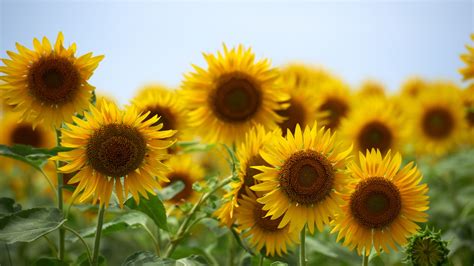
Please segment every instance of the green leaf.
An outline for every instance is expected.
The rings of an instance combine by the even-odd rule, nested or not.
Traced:
[[[168,231],[166,211],[165,207],[161,201],[158,196],[152,195],[148,195],[149,199],[146,199],[142,197],[140,199],[140,203],[137,205],[134,199],[131,198],[125,202],[125,205],[132,209],[139,211],[145,214],[152,219],[155,224],[160,228],[166,231]]]
[[[126,258],[126,259],[122,264],[122,266],[133,266],[144,265],[142,266],[149,265],[155,265],[172,266],[176,265],[176,261],[172,259],[168,258],[161,258],[154,254],[154,253],[147,251],[140,251],[133,254]]]
[[[88,259],[87,253],[84,253],[79,256],[74,264],[74,265],[83,266],[89,266],[90,264],[89,260]],[[99,266],[105,266],[107,265],[105,257],[99,254],[98,261]]]
[[[17,242],[30,242],[57,229],[66,221],[63,216],[60,210],[55,208],[35,208],[21,211],[0,218],[0,240],[8,243],[9,244]]]
[[[50,157],[57,155],[58,152],[67,151],[71,150],[71,148],[60,147],[56,147],[52,149],[33,148],[33,147],[25,145],[20,145],[19,144],[12,146],[0,145],[0,156],[3,156],[18,160],[26,163],[33,167],[37,170],[41,171],[41,169]]]
[[[159,191],[158,192],[159,197],[164,201],[171,199],[179,193],[185,188],[185,184],[181,181],[176,181]]]
[[[287,266],[288,264],[284,262],[279,261],[275,261],[270,264],[272,266]]]
[[[43,258],[39,258],[39,259],[35,261],[34,266],[68,266],[69,264],[60,260],[56,258],[45,257]]]
[[[176,265],[179,266],[195,266],[208,265],[208,262],[202,256],[196,255],[191,255],[191,256],[184,258],[179,259],[176,261]]]
[[[1,198],[0,199],[0,218],[7,215],[20,211],[22,207],[21,206],[20,204],[15,203],[15,200],[10,198],[3,197]]]
[[[195,141],[179,141],[181,142],[177,142],[176,145],[181,148],[184,153],[199,152],[206,152],[214,148],[215,144],[205,144]]]

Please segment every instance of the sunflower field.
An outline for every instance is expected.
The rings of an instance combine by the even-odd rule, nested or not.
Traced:
[[[59,32],[55,40],[33,38],[32,45],[16,43],[16,51],[1,51],[0,86],[0,265],[360,265],[474,265],[474,81],[474,46],[471,42],[459,55],[464,64],[458,81],[430,80],[419,77],[408,78],[398,91],[387,92],[376,80],[369,80],[359,88],[352,88],[340,77],[324,68],[302,63],[272,65],[270,59],[255,54],[249,46],[223,44],[220,50],[203,53],[204,65],[192,64],[193,71],[185,74],[178,89],[156,83],[140,88],[127,104],[120,104],[111,97],[99,94],[89,80],[99,68],[104,56],[91,53],[79,54],[75,42],[65,46],[63,33]]]

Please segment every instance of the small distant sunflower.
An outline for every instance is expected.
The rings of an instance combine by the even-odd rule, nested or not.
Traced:
[[[238,199],[241,199],[243,195],[248,194],[249,188],[257,183],[253,176],[261,172],[258,170],[251,167],[255,166],[268,165],[259,154],[259,152],[262,148],[265,142],[269,140],[272,134],[280,134],[278,130],[269,133],[265,131],[264,126],[258,125],[246,133],[245,140],[237,150],[237,159],[239,162],[238,176],[239,180],[231,183],[232,190],[224,196],[224,200],[228,200],[215,212],[215,216],[220,220],[222,224],[231,227],[235,220],[234,211],[238,206]]]
[[[282,227],[278,226],[283,218],[272,219],[266,216],[268,212],[262,209],[263,205],[257,202],[257,197],[253,192],[250,191],[238,200],[240,207],[236,209],[236,217],[239,225],[238,229],[244,232],[243,235],[244,238],[249,238],[250,245],[255,248],[258,252],[264,248],[267,256],[274,256],[276,254],[281,257],[283,253],[287,253],[287,247],[291,245],[299,243],[299,232],[296,231],[290,232],[288,224]]]
[[[412,121],[409,123],[411,127],[411,133],[414,139],[417,153],[431,153],[437,155],[441,155],[455,147],[459,144],[465,131],[466,126],[465,115],[459,89],[455,84],[444,82],[436,82],[430,86],[434,86],[421,94],[415,103],[407,102],[408,106],[404,107]]]
[[[279,74],[277,70],[270,67],[269,60],[265,59],[255,62],[255,57],[250,48],[245,51],[242,45],[230,50],[224,45],[224,53],[218,52],[217,56],[210,54],[203,54],[209,66],[207,70],[193,65],[196,72],[187,74],[182,85],[182,95],[189,113],[189,126],[207,142],[238,143],[242,140],[245,133],[258,123],[269,129],[274,128],[284,119],[275,112],[284,108],[281,102],[288,100],[288,96],[275,85]]]
[[[474,77],[474,47],[467,45],[466,46],[466,47],[468,51],[466,54],[463,54],[460,56],[461,60],[467,65],[463,68],[459,69],[459,71],[462,75],[464,81],[473,79]],[[474,41],[474,34],[471,34],[471,40]]]
[[[317,67],[301,63],[291,63],[286,65],[281,68],[281,78],[282,82],[289,86],[297,88],[302,87],[313,87],[314,91],[317,91],[318,84],[319,84],[334,77],[327,71],[320,67]]]
[[[289,131],[285,138],[278,136],[273,137],[271,141],[267,142],[260,153],[261,157],[272,167],[264,166],[253,167],[263,172],[255,176],[260,183],[251,187],[254,191],[265,193],[263,197],[259,198],[258,202],[264,204],[263,210],[268,211],[267,216],[271,216],[272,221],[282,217],[279,228],[290,225],[290,231],[301,231],[307,223],[310,233],[314,232],[315,223],[319,231],[323,230],[323,225],[329,223],[330,218],[338,208],[341,199],[336,192],[342,188],[344,184],[345,174],[343,173],[351,148],[343,149],[341,144],[336,142],[336,136],[324,128],[318,129],[316,122],[313,127],[306,127],[304,133],[298,124],[294,135]]]
[[[462,94],[462,98],[464,103],[465,111],[465,119],[468,127],[467,136],[467,140],[470,144],[474,143],[474,83],[467,88],[467,89],[463,90]]]
[[[354,151],[357,155],[359,151],[364,153],[372,148],[379,149],[384,155],[390,150],[401,150],[403,142],[407,134],[404,120],[390,100],[369,98],[360,103],[358,108],[355,108],[347,118],[343,120],[340,129],[341,137],[350,141],[355,145]]]
[[[402,158],[398,153],[392,158],[390,151],[384,158],[380,152],[373,150],[367,152],[365,157],[361,152],[359,157],[360,165],[354,162],[348,165],[350,181],[342,195],[344,202],[341,208],[342,212],[333,221],[334,229],[330,232],[338,232],[337,241],[344,237],[343,245],[352,249],[356,248],[359,255],[363,253],[368,256],[373,246],[379,254],[382,249],[389,254],[388,246],[397,251],[397,245],[405,245],[409,236],[417,232],[419,227],[415,222],[426,222],[428,216],[425,212],[429,208],[427,184],[419,184],[423,177],[412,162],[400,169]]]
[[[413,77],[408,79],[402,84],[401,89],[401,94],[402,96],[406,96],[408,98],[417,98],[419,94],[428,88],[429,88],[428,82],[419,77]]]
[[[101,205],[108,205],[114,187],[121,207],[129,192],[138,203],[140,195],[146,198],[148,193],[155,194],[154,189],[160,187],[159,181],[167,181],[165,174],[167,168],[161,161],[168,158],[167,154],[162,152],[174,142],[168,139],[176,132],[171,130],[161,131],[162,124],[154,125],[158,121],[157,117],[147,119],[148,113],[140,114],[132,107],[126,112],[119,110],[115,104],[104,101],[99,110],[90,104],[90,112],[85,112],[85,121],[73,116],[75,125],[67,123],[65,128],[61,128],[62,138],[62,146],[74,149],[67,152],[60,152],[53,160],[63,161],[67,164],[58,169],[64,173],[78,172],[69,180],[69,184],[79,183],[74,192],[73,197],[80,195],[79,201],[83,202],[92,197],[94,205],[99,199]]]
[[[337,79],[331,79],[321,84],[320,88],[317,92],[317,96],[321,102],[320,111],[328,113],[327,122],[326,126],[332,130],[338,129],[342,118],[346,117],[350,113],[351,107],[351,93],[347,85],[346,85],[341,81]]]
[[[362,83],[362,84],[357,94],[358,97],[367,97],[367,96],[371,97],[373,96],[378,97],[382,97],[382,98],[386,96],[385,87],[383,84],[377,81],[373,80],[367,80]]]
[[[193,190],[193,184],[196,182],[203,181],[205,174],[205,170],[198,164],[196,164],[189,155],[175,155],[170,158],[165,164],[169,169],[165,176],[169,181],[168,183],[163,183],[164,187],[168,186],[176,182],[180,181],[184,183],[184,188],[172,198],[167,201],[176,204],[180,204],[186,202],[194,203],[200,198],[200,194]]]
[[[10,146],[17,144],[28,145],[37,148],[52,148],[56,146],[56,138],[55,133],[52,129],[39,125],[33,129],[33,124],[25,121],[18,122],[21,120],[19,114],[15,113],[6,113],[0,120],[0,143]]]
[[[186,123],[186,114],[184,106],[176,91],[172,91],[161,85],[150,85],[141,89],[134,99],[131,102],[139,111],[144,113],[149,112],[148,118],[152,118],[156,115],[161,119],[156,123],[163,123],[163,130],[173,129],[178,131],[176,136],[179,140],[183,131],[187,128]]]
[[[11,59],[1,59],[6,66],[0,66],[0,72],[5,73],[0,79],[7,83],[0,85],[0,89],[4,91],[3,95],[8,105],[14,106],[13,110],[22,114],[20,118],[36,125],[41,124],[59,128],[62,122],[71,122],[73,116],[77,113],[81,113],[88,107],[92,92],[95,88],[87,82],[104,56],[97,56],[93,57],[91,52],[76,58],[76,47],[74,43],[66,49],[63,45],[64,37],[59,32],[54,48],[45,36],[41,42],[37,39],[33,39],[34,50],[30,50],[20,44],[16,44],[19,53],[7,52]]]

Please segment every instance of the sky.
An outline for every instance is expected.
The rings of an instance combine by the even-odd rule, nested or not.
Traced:
[[[411,1],[249,1],[242,2],[192,1],[87,1],[0,0],[0,57],[5,58],[7,50],[14,50],[15,41],[31,47],[33,38],[46,36],[51,39],[55,39],[59,30],[65,34],[65,44],[77,43],[79,56],[90,51],[106,56],[89,82],[101,93],[112,95],[122,103],[126,103],[141,86],[152,83],[159,83],[172,87],[179,87],[184,73],[192,70],[191,64],[206,66],[200,52],[215,52],[222,48],[222,43],[232,46],[241,44],[252,47],[258,58],[268,57],[276,67],[291,62],[303,62],[325,67],[355,88],[367,78],[379,80],[391,91],[397,90],[402,82],[411,76],[417,75],[429,79],[449,79],[461,84],[461,77],[457,71],[463,65],[458,56],[465,51],[465,45],[471,42],[469,35],[474,32],[474,1],[425,0]]]

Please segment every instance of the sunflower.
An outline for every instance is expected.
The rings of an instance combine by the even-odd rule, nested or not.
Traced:
[[[461,60],[467,65],[463,68],[458,70],[463,75],[463,79],[464,81],[473,79],[474,77],[474,47],[466,45],[466,47],[468,51],[468,53],[460,55]],[[474,41],[474,34],[471,34],[470,39]]]
[[[373,80],[367,80],[362,83],[362,84],[358,92],[357,91],[357,95],[359,98],[363,98],[368,96],[371,97],[373,96],[380,97],[384,98],[386,96],[385,87],[383,84],[377,81]]]
[[[197,66],[193,65],[196,72],[186,74],[182,86],[182,94],[188,109],[190,127],[207,142],[238,143],[242,140],[245,132],[257,124],[262,124],[266,129],[275,128],[284,119],[275,112],[286,108],[281,102],[288,100],[288,96],[275,85],[279,74],[276,69],[270,68],[270,64],[267,59],[256,61],[251,49],[244,50],[242,45],[230,50],[224,45],[224,53],[217,52],[217,56],[210,54],[203,54],[209,66],[206,70]]]
[[[388,246],[397,251],[397,245],[405,245],[409,236],[417,232],[419,227],[415,222],[426,222],[428,215],[424,212],[429,209],[428,195],[428,188],[426,184],[419,184],[423,177],[412,162],[400,169],[402,158],[398,153],[392,158],[390,151],[384,158],[380,152],[373,149],[367,152],[365,156],[360,152],[360,166],[354,162],[348,165],[350,180],[345,192],[341,193],[344,202],[341,206],[341,212],[332,223],[334,227],[331,232],[338,232],[337,241],[344,237],[343,245],[348,246],[351,250],[357,247],[358,254],[364,253],[368,256],[373,246],[379,254],[381,249],[389,253]]]
[[[263,205],[257,202],[257,197],[251,190],[249,193],[242,196],[238,201],[240,207],[236,209],[236,218],[239,225],[238,229],[244,232],[243,235],[244,238],[249,238],[249,244],[259,252],[264,248],[267,256],[274,256],[276,254],[281,257],[283,253],[287,253],[287,246],[299,243],[299,232],[295,231],[291,232],[289,224],[282,227],[278,226],[283,218],[272,219],[266,216],[268,212],[262,209]]]
[[[330,216],[334,214],[340,200],[336,191],[341,189],[344,184],[345,174],[342,172],[352,148],[343,150],[341,144],[336,142],[336,136],[324,128],[318,129],[316,122],[312,127],[306,127],[303,133],[298,124],[294,135],[288,131],[286,137],[274,136],[271,141],[267,142],[260,153],[261,157],[272,167],[264,166],[253,167],[263,172],[254,176],[260,183],[251,187],[254,191],[265,193],[263,197],[259,198],[258,202],[264,205],[263,210],[268,211],[267,216],[271,216],[272,221],[282,217],[279,228],[290,225],[290,231],[301,231],[307,223],[310,232],[313,233],[315,223],[320,232],[323,228],[323,224],[328,224]]]
[[[156,115],[161,119],[157,123],[163,123],[163,130],[173,129],[178,131],[176,136],[179,140],[183,136],[182,132],[187,128],[185,110],[184,105],[176,92],[177,91],[172,91],[161,85],[148,85],[141,89],[139,92],[131,102],[141,113],[150,112],[148,116],[150,119]]]
[[[239,162],[238,176],[239,180],[231,183],[232,190],[224,196],[225,203],[213,214],[221,221],[221,224],[231,227],[234,223],[235,220],[234,211],[238,206],[238,199],[241,199],[243,195],[248,194],[249,188],[257,183],[253,176],[261,172],[259,170],[252,168],[254,166],[265,165],[269,166],[262,158],[259,153],[265,142],[269,140],[272,134],[282,134],[278,129],[271,133],[266,132],[264,126],[258,125],[246,133],[245,140],[237,150],[237,159]]]
[[[318,85],[334,77],[330,73],[322,68],[304,64],[302,63],[291,63],[286,65],[281,68],[281,78],[282,82],[288,86],[297,88],[302,87],[313,87],[316,92]]]
[[[467,89],[463,90],[462,94],[462,98],[464,103],[465,110],[465,118],[468,128],[466,136],[468,144],[469,143],[474,143],[474,84],[471,84]]]
[[[112,191],[114,187],[121,207],[129,192],[138,203],[140,195],[147,198],[148,193],[155,194],[154,189],[160,187],[159,181],[168,181],[165,175],[167,168],[161,161],[168,158],[167,154],[162,152],[174,142],[168,139],[176,132],[171,130],[161,131],[162,124],[155,124],[158,120],[157,116],[147,120],[148,113],[140,114],[132,107],[126,112],[119,110],[115,104],[104,101],[99,110],[90,104],[90,112],[85,112],[85,121],[73,116],[74,124],[67,123],[65,128],[61,129],[62,141],[62,146],[74,149],[60,154],[52,159],[68,163],[58,169],[62,172],[67,173],[78,172],[69,180],[69,184],[79,183],[74,192],[73,197],[80,194],[79,202],[83,202],[92,196],[94,205],[99,199],[101,205],[108,205]]]
[[[430,89],[428,89],[419,95],[419,99],[415,102],[407,101],[407,105],[404,109],[412,120],[409,124],[411,127],[411,134],[415,142],[415,148],[418,153],[429,153],[437,155],[441,155],[455,147],[462,141],[462,135],[464,134],[466,125],[464,111],[459,89],[455,84],[446,82],[435,82]]]
[[[92,92],[95,88],[87,82],[104,56],[97,56],[93,57],[91,52],[77,58],[75,57],[76,47],[74,43],[66,49],[63,45],[63,34],[59,32],[54,48],[45,36],[41,42],[37,39],[33,39],[34,50],[29,49],[17,43],[16,46],[19,53],[7,52],[11,59],[1,59],[6,66],[0,66],[0,72],[5,73],[0,79],[7,83],[0,85],[0,89],[4,91],[3,97],[8,105],[14,106],[14,111],[21,113],[21,119],[30,122],[35,126],[39,124],[50,125],[56,128],[60,127],[62,122],[71,122],[73,116],[77,113],[81,113],[88,107]]]
[[[384,154],[390,150],[401,150],[403,142],[407,134],[404,120],[395,107],[393,103],[388,100],[370,97],[364,101],[361,101],[359,105],[342,123],[340,129],[341,137],[354,143],[355,147],[354,152],[364,152],[373,148],[378,149]]]
[[[185,202],[189,202],[194,203],[199,199],[200,194],[193,190],[193,184],[196,182],[203,181],[205,173],[205,170],[198,164],[193,161],[191,156],[187,155],[176,155],[167,160],[165,164],[169,169],[165,176],[169,181],[169,183],[163,183],[164,187],[171,185],[176,182],[180,181],[184,184],[184,188],[179,192],[172,198],[167,201],[174,204],[180,204]]]
[[[19,114],[15,113],[7,113],[2,117],[0,119],[0,143],[5,145],[12,146],[16,144],[28,145],[35,148],[52,148],[56,146],[56,139],[55,132],[50,128],[39,125],[33,128],[33,124],[25,121],[21,121]]]
[[[408,79],[402,84],[401,89],[401,95],[402,97],[413,98],[417,98],[419,94],[428,88],[429,88],[428,82],[419,77],[413,77]]]
[[[339,126],[342,118],[346,117],[349,113],[351,109],[351,94],[348,86],[344,84],[341,80],[333,78],[321,84],[319,89],[316,93],[321,102],[320,111],[329,113],[327,119],[328,121],[326,127],[327,127],[333,130],[337,129]]]

